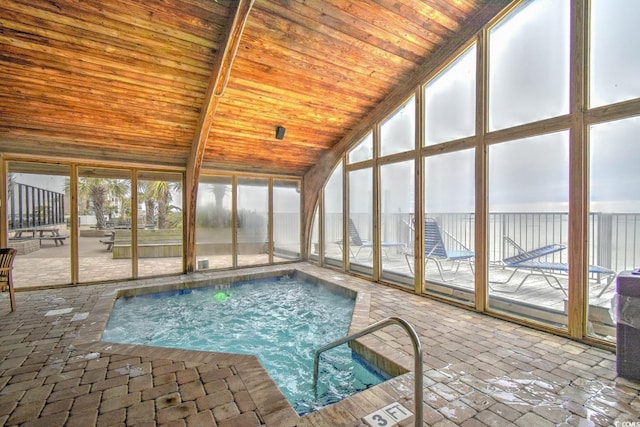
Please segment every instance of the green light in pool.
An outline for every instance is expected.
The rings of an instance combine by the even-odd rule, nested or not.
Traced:
[[[224,292],[217,292],[214,296],[215,299],[219,302],[225,302],[230,296],[231,295]]]

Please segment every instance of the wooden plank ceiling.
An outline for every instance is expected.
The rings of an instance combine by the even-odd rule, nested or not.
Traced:
[[[228,0],[0,0],[0,152],[121,162],[125,161],[182,167],[186,166],[215,60],[226,34],[232,3]],[[217,169],[277,173],[301,177],[350,130],[366,117],[387,95],[434,54],[455,39],[457,32],[481,11],[492,7],[497,14],[506,2],[485,0],[256,0],[249,15],[227,87],[219,102],[204,154],[204,166]],[[287,127],[284,141],[274,138],[277,125]]]

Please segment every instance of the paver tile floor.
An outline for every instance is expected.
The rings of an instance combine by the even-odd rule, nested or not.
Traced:
[[[13,426],[316,426],[362,426],[366,415],[396,401],[413,412],[413,373],[405,374],[322,410],[299,418],[254,357],[105,343],[98,340],[118,288],[190,280],[193,276],[17,292],[17,311],[11,314],[6,292],[0,299],[0,425]],[[424,425],[502,426],[607,425],[640,426],[640,382],[616,377],[615,353],[507,322],[302,262],[284,267],[264,267],[223,274],[236,274],[295,268],[368,294],[368,312],[357,313],[367,325],[389,316],[399,316],[410,322],[419,334],[423,349]],[[407,369],[413,369],[412,344],[402,329],[393,326],[361,340],[362,344]],[[200,277],[220,277],[220,273],[195,273]],[[412,416],[399,425],[414,425]]]

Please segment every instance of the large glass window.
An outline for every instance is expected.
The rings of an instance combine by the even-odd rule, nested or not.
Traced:
[[[183,271],[183,226],[182,203],[182,180],[181,175],[163,172],[138,172],[138,230],[137,234],[138,256],[138,277],[167,274],[175,274]]]
[[[366,274],[372,275],[373,257],[373,173],[372,168],[349,171],[349,211],[347,235],[345,239],[347,248],[342,248],[348,252],[350,265],[350,269]]]
[[[380,236],[382,271],[383,277],[389,280],[414,287],[409,268],[413,265],[412,251],[406,250],[413,246],[412,220],[415,212],[414,203],[414,160],[401,162],[384,165],[380,167]]]
[[[294,260],[300,258],[300,211],[301,213],[299,181],[283,180],[274,180],[273,185],[273,243],[274,261],[281,260]]]
[[[640,116],[596,125],[590,127],[590,199],[589,232],[589,258],[588,275],[590,279],[588,288],[589,304],[589,333],[609,339],[615,338],[615,327],[610,315],[610,301],[615,292],[614,276],[621,271],[636,269],[640,264],[640,196],[637,191],[640,186],[640,145],[637,140],[640,133]]]
[[[570,1],[544,0],[528,1],[490,30],[489,61],[489,130],[493,131],[569,113],[569,57]]]
[[[79,171],[78,186],[79,247],[79,282],[90,282],[132,278],[132,216],[131,191],[131,171],[113,169],[81,167]]]
[[[428,146],[465,137],[475,135],[476,49],[475,45],[473,45],[429,83],[424,87],[424,95],[425,111],[424,115],[425,145]]]
[[[309,249],[309,259],[317,261],[319,259],[320,249],[320,219],[320,210],[318,206],[314,211],[313,218],[310,240],[311,247]]]
[[[70,231],[70,208],[69,167],[65,166],[22,162],[9,162],[7,173],[7,201],[5,205],[7,213],[8,246],[17,249],[17,255],[14,261],[13,280],[16,288],[47,285],[66,284],[71,282],[71,272],[70,251],[72,235]],[[93,252],[102,253],[102,245],[95,239],[89,239]]]
[[[329,178],[325,186],[324,191],[324,258],[327,263],[341,266],[343,262],[343,255],[341,250],[343,243],[343,171],[342,162],[340,162]]]
[[[415,113],[413,100],[397,109],[392,115],[369,125],[372,131],[348,153],[347,172],[337,169],[325,188],[324,200],[337,218],[325,220],[335,225],[325,227],[324,246],[345,249],[334,260],[348,257],[350,271],[379,276],[386,281],[403,284],[403,274],[415,279],[414,270],[423,273],[423,292],[471,305],[475,304],[476,253],[487,257],[488,284],[482,279],[488,295],[488,311],[530,323],[538,323],[580,334],[578,322],[568,325],[569,313],[585,315],[587,335],[602,341],[615,341],[615,329],[609,306],[617,273],[640,266],[640,198],[634,192],[640,183],[636,165],[640,163],[640,149],[636,150],[635,138],[640,132],[640,113],[635,101],[640,97],[640,61],[635,53],[640,33],[634,19],[640,12],[640,3],[633,0],[593,0],[586,2],[589,18],[571,20],[573,1],[523,0],[496,24],[487,25],[488,44],[470,47],[424,85],[422,123],[408,120]],[[569,230],[580,232],[582,220],[588,224],[588,235],[571,236],[589,243],[586,263],[571,256],[572,267],[584,270],[586,281],[569,285]],[[422,156],[423,191],[414,203],[422,203],[423,217],[412,217],[415,210],[402,204],[413,193],[413,159]],[[487,222],[487,241],[476,242],[476,207],[484,207],[484,201],[475,199],[486,195],[488,212],[478,212]],[[570,110],[570,87],[580,87],[582,77],[589,79],[585,104]],[[487,70],[486,99],[478,100],[477,66]],[[569,214],[569,190],[573,207],[579,206],[582,195],[589,195],[589,218],[580,218],[581,208]],[[488,109],[485,135],[476,135],[478,106]],[[347,216],[342,220],[342,177],[348,181]],[[412,152],[416,126],[425,136],[419,155]],[[403,266],[394,263],[397,245],[407,240]],[[487,177],[475,170],[476,160],[486,160],[477,150],[486,150]],[[587,49],[571,49],[571,40],[579,40],[586,34]],[[585,168],[580,159],[569,156],[580,154],[583,146],[589,152],[589,163]],[[418,233],[425,252],[416,254],[412,247]],[[588,62],[589,68],[570,75],[570,58],[578,68]],[[568,123],[584,123],[585,128],[570,132]],[[569,298],[569,290],[581,287],[580,298]],[[487,52],[486,61],[476,53],[481,48]],[[381,212],[370,212],[375,199]],[[626,101],[632,101],[610,108],[596,108]],[[570,189],[570,172],[577,186]],[[379,140],[372,135],[379,125]],[[572,22],[585,26],[571,28]],[[425,262],[414,266],[415,259]]]
[[[348,163],[355,163],[363,161],[370,160],[373,158],[373,137],[372,133],[369,133],[353,148],[349,151],[348,158]]]
[[[460,151],[426,157],[424,161],[424,252],[425,261],[424,266],[425,292],[437,294],[471,303],[474,295],[474,270],[475,254],[474,250],[475,210],[475,149]]]
[[[505,312],[556,326],[566,326],[567,316],[568,228],[569,156],[569,131],[555,133],[516,140],[491,146],[489,152],[489,304],[492,309]]]
[[[415,149],[415,97],[413,97],[396,111],[391,117],[381,124],[381,148],[380,155],[384,156]]]
[[[268,178],[246,177],[239,177],[234,191],[233,176],[203,175],[199,185],[196,221],[196,253],[198,269],[214,269],[256,265],[299,259],[301,255],[301,214],[300,181],[293,179],[274,179],[272,189],[272,203],[269,202],[269,182]],[[234,214],[236,219],[235,224],[235,243],[233,238],[234,234]],[[233,200],[234,193],[237,200],[234,207]],[[273,225],[270,229],[270,217]]]
[[[196,218],[196,253],[198,269],[216,269],[233,267],[233,252],[232,195],[232,178],[227,176],[215,176],[205,175],[201,177],[199,185]]]
[[[640,57],[637,53],[640,49],[640,27],[637,20],[640,15],[640,3],[636,0],[591,0],[590,5],[590,87],[590,102],[591,108],[640,97]]]
[[[238,266],[265,264],[269,263],[269,252],[268,221],[269,203],[268,180],[260,178],[239,178],[237,189],[237,244]]]

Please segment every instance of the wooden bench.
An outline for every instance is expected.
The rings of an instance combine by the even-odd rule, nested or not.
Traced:
[[[112,237],[111,239],[101,239],[100,242],[106,245],[107,245],[106,251],[111,251],[115,241]]]
[[[53,240],[56,246],[63,245],[64,245],[64,240],[69,236],[67,235],[57,235],[53,236],[46,236],[36,237],[36,239],[40,239],[41,244],[43,240]]]
[[[104,236],[108,238],[106,239],[100,239],[100,242],[106,245],[107,245],[107,251],[111,251],[114,243],[115,241],[115,231],[111,231],[113,232],[105,233]]]
[[[138,258],[175,257],[181,257],[183,250],[183,234],[181,229],[172,229],[146,230],[140,229],[138,232]],[[114,259],[131,258],[131,230],[116,230],[112,247],[112,255]]]

